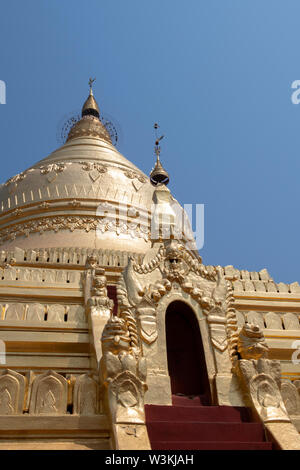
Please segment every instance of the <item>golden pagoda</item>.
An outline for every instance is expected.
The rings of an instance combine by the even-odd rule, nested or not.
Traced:
[[[122,155],[113,145],[108,131],[101,121],[100,110],[93,94],[91,79],[89,95],[83,106],[81,119],[72,126],[64,145],[31,167],[0,185],[0,304],[0,449],[102,449],[139,450],[162,449],[300,449],[300,369],[297,349],[300,342],[300,285],[296,282],[291,284],[275,283],[265,268],[256,273],[237,269],[232,266],[206,266],[193,246],[191,232],[178,230],[175,206],[181,208],[167,187],[169,176],[160,161],[159,138],[156,142],[156,164],[149,177]]]

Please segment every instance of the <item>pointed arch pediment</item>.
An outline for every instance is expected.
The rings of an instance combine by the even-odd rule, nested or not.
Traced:
[[[234,332],[237,330],[235,313],[233,307],[233,292],[231,282],[227,280],[221,267],[207,266],[203,265],[201,257],[197,257],[187,250],[185,246],[178,240],[170,239],[159,245],[154,251],[153,247],[145,257],[146,262],[138,263],[132,258],[125,269],[117,287],[118,302],[121,312],[129,310],[139,326],[142,341],[148,344],[153,343],[157,338],[157,307],[163,297],[179,291],[183,296],[188,296],[199,304],[209,324],[212,344],[222,352],[228,347],[228,336],[234,336]]]

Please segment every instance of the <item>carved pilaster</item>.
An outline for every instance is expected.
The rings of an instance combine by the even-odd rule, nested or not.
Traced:
[[[113,308],[113,301],[108,298],[105,273],[104,269],[100,268],[95,257],[91,256],[87,259],[84,283],[84,291],[85,305],[88,321],[90,333],[90,342],[92,350],[94,354],[93,357],[95,362],[91,364],[93,369],[98,370],[100,361],[102,355],[101,338],[103,330]]]
[[[105,402],[111,421],[113,431],[115,448],[124,450],[129,449],[150,449],[150,445],[145,424],[144,399],[144,394],[147,388],[146,381],[146,360],[142,355],[141,350],[138,345],[138,340],[135,320],[131,317],[129,313],[124,312],[122,317],[115,317],[111,316],[104,329],[102,339],[103,356],[101,360],[101,373],[102,379],[105,389]]]

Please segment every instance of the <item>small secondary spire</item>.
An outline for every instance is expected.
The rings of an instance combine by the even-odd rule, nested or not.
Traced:
[[[159,144],[160,142],[164,137],[164,135],[163,135],[159,137],[157,135],[157,130],[160,126],[156,123],[155,122],[154,126],[156,137],[155,145],[154,149],[156,156],[156,163],[150,174],[150,181],[153,186],[158,186],[156,185],[162,184],[167,185],[169,182],[169,176],[167,172],[163,167],[160,161],[160,153],[161,149]]]

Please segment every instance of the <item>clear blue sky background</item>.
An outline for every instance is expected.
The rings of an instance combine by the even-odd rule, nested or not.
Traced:
[[[0,105],[1,177],[2,182],[33,164],[58,147],[57,129],[62,119],[71,112],[80,109],[88,93],[87,81],[90,76],[97,76],[94,92],[103,112],[113,117],[121,129],[120,151],[148,174],[153,165],[153,122],[158,121],[166,137],[162,144],[162,162],[171,175],[170,189],[180,203],[205,203],[205,246],[200,252],[205,264],[233,265],[241,269],[256,270],[266,267],[277,282],[300,281],[299,231],[300,173],[300,106],[291,103],[291,83],[300,78],[300,2],[272,0],[94,0],[11,0],[0,5],[0,78],[7,84],[7,105]]]

